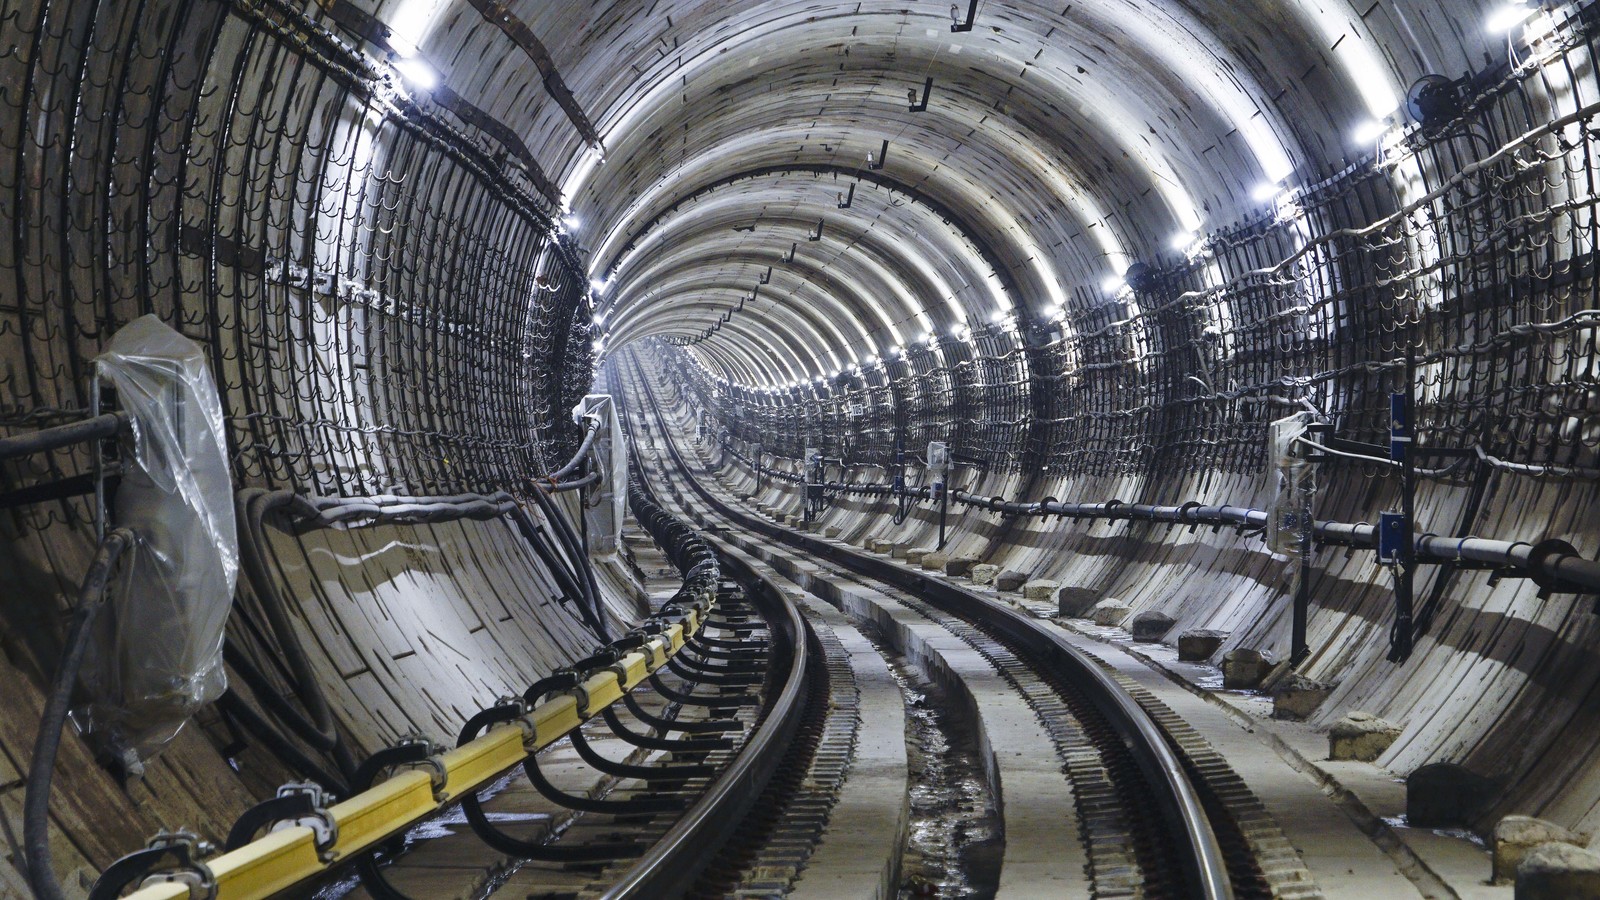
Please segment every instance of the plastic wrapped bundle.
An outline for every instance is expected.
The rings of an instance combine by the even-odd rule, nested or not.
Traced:
[[[194,712],[220,695],[226,686],[221,649],[239,567],[232,486],[218,393],[202,349],[152,316],[144,316],[120,330],[97,361],[100,377],[115,389],[121,408],[129,414],[133,427],[124,447],[122,479],[114,499],[111,520],[134,531],[138,541],[125,558],[122,577],[115,585],[84,677],[93,699],[79,719],[113,756],[147,758],[171,740]]]

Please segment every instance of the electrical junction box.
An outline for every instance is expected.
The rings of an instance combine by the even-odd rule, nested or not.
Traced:
[[[1410,536],[1404,515],[1400,513],[1386,512],[1380,514],[1378,558],[1381,564],[1398,564],[1405,545]]]
[[[934,441],[929,443],[927,451],[928,471],[935,476],[935,480],[943,481],[948,473],[950,461],[947,442]]]
[[[1267,542],[1274,552],[1289,554],[1301,552],[1300,538],[1305,520],[1304,513],[1301,509],[1275,506],[1268,511],[1270,515]]]
[[[1411,426],[1408,415],[1408,394],[1397,392],[1390,395],[1390,459],[1398,463],[1404,461],[1407,447],[1412,441]]]

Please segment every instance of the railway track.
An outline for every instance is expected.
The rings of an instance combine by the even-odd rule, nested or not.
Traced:
[[[715,886],[725,878],[717,848],[737,848],[735,832],[773,834],[770,807],[757,807],[765,792],[796,793],[775,776],[810,766],[812,755],[825,746],[829,688],[825,649],[797,609],[773,586],[659,507],[647,484],[635,483],[628,497],[634,514],[682,576],[647,620],[583,658],[468,718],[453,750],[422,738],[405,740],[366,759],[350,782],[350,795],[336,803],[313,785],[293,785],[242,815],[221,853],[197,840],[168,835],[106,869],[88,896],[98,900],[128,895],[137,900],[294,896],[404,898],[479,896],[524,889],[528,897],[654,898],[689,894],[702,879]],[[747,822],[767,822],[760,832]]]
[[[625,410],[634,456],[630,501],[635,517],[681,574],[681,585],[637,628],[586,658],[471,718],[453,751],[412,743],[369,760],[356,787],[375,785],[335,807],[287,816],[291,827],[304,829],[409,777],[432,789],[432,805],[413,820],[361,839],[336,828],[320,865],[280,885],[218,896],[262,896],[321,883],[324,897],[524,896],[536,900],[738,896],[1232,898],[1321,896],[1295,853],[1219,755],[1175,716],[1034,618],[945,581],[773,523],[748,510],[681,452],[673,436],[687,423],[670,421],[639,361],[613,373],[652,411]],[[218,882],[250,870],[235,857],[258,841],[206,861]],[[135,893],[142,900],[206,896],[176,879]],[[499,763],[463,764],[486,741],[497,742]],[[552,730],[536,723],[558,701],[568,724]],[[266,816],[254,825],[266,832],[285,820]]]
[[[992,681],[1003,681],[1011,701],[1026,706],[1042,739],[1022,752],[1053,757],[1056,780],[1070,798],[1052,821],[1039,815],[1028,786],[1038,786],[1037,772],[999,770],[988,774],[1002,797],[1005,848],[995,892],[1026,896],[1026,878],[1009,876],[1033,864],[1027,849],[1055,842],[1052,866],[1081,865],[1088,882],[1080,893],[1100,897],[1312,897],[1322,895],[1295,851],[1223,758],[1169,709],[1031,616],[875,555],[778,524],[753,512],[686,458],[672,435],[687,433],[688,421],[672,422],[641,362],[635,356],[612,370],[650,412],[627,411],[642,471],[707,533],[761,561],[765,568],[837,607],[947,685],[988,731],[982,741],[996,748],[1026,730],[1007,710]],[[996,735],[996,724],[1010,723],[1006,736]],[[915,895],[915,884],[907,880],[902,895]]]

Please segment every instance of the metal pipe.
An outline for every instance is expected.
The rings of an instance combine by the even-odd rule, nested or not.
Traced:
[[[98,415],[87,419],[0,439],[0,460],[25,456],[97,440],[107,439],[115,436],[131,425],[127,413],[120,412]]]
[[[1560,589],[1600,593],[1600,561],[1588,559],[1561,542],[1534,544],[1474,537],[1458,538],[1418,534],[1412,541],[1417,561],[1436,563],[1469,562],[1528,573],[1542,584]],[[981,497],[955,488],[948,493],[955,502],[1008,515],[1053,516],[1076,520],[1130,520],[1196,526],[1229,527],[1254,530],[1267,527],[1270,513],[1263,509],[1225,505],[1203,505],[1193,501],[1179,506],[1123,503],[1115,500],[1088,503],[1047,500],[1029,504],[996,497]],[[1376,549],[1378,542],[1376,525],[1316,520],[1311,528],[1315,543],[1361,549]],[[871,493],[891,493],[891,487],[873,484]],[[865,494],[864,485],[849,485],[853,489]]]

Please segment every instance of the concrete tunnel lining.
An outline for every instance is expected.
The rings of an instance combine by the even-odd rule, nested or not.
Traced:
[[[1411,506],[1415,532],[1519,544],[1591,562],[1600,548],[1600,382],[1596,376],[1595,12],[1585,0],[1551,0],[1500,32],[1506,0],[1418,3],[1096,0],[1066,5],[984,0],[972,31],[953,32],[945,5],[816,0],[570,4],[436,0],[150,0],[146,3],[15,0],[0,9],[0,419],[6,439],[87,415],[96,356],[121,325],[152,312],[203,349],[215,371],[235,486],[337,498],[530,492],[583,438],[568,412],[598,383],[620,392],[637,365],[660,376],[674,427],[704,419],[724,483],[790,515],[804,509],[796,485],[757,477],[734,453],[798,474],[806,447],[844,456],[840,484],[887,486],[905,450],[916,485],[927,441],[947,441],[959,456],[955,485],[976,498],[1268,509],[1280,500],[1268,423],[1303,410],[1327,421],[1314,516],[1359,524]],[[1501,780],[1473,828],[1526,812],[1587,833],[1600,823],[1593,598],[1531,567],[1478,571],[1462,559],[1416,569],[1407,651],[1394,649],[1395,576],[1369,549],[1317,548],[1302,677],[1335,686],[1307,726],[1323,732],[1354,709],[1404,724],[1374,771],[1400,776],[1445,760]],[[414,730],[443,738],[473,712],[589,650],[589,626],[553,568],[504,520],[272,536],[272,572],[293,590],[293,619],[352,751],[365,755]],[[950,526],[950,551],[1175,618],[1175,629],[1228,632],[1213,661],[1236,649],[1290,655],[1293,559],[1254,534],[1143,521],[1048,518],[962,506]],[[15,818],[32,735],[95,538],[91,449],[79,445],[5,461],[7,565],[17,596],[0,602],[0,674],[20,690],[0,707],[0,814]],[[208,708],[134,779],[121,784],[76,734],[64,743],[55,847],[86,878],[172,821],[215,835],[289,771],[261,745],[224,757],[234,720]],[[896,522],[893,498],[840,491],[818,515],[846,541],[935,542],[938,518],[926,501]],[[614,560],[597,566],[594,614],[619,627],[646,610],[640,572]],[[286,693],[296,686],[269,665],[280,648],[246,587],[229,633]],[[1415,403],[1413,486],[1386,460],[1391,392]],[[1443,75],[1447,113],[1426,121],[1404,103],[1410,86]],[[0,858],[0,892],[23,883],[16,862]],[[721,321],[772,267],[758,299]],[[928,110],[906,108],[930,77]]]

